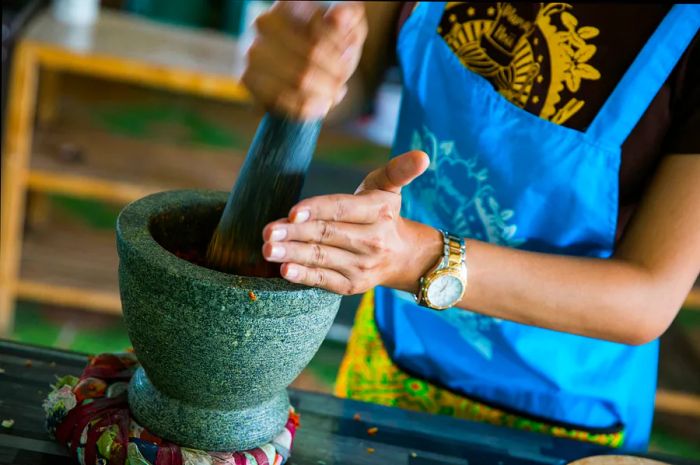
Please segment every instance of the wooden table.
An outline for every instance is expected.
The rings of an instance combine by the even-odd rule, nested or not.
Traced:
[[[300,391],[290,391],[292,402],[301,415],[301,426],[296,439],[290,465],[386,465],[561,464],[587,456],[610,452],[610,450],[575,441],[553,438],[545,435],[450,418],[413,412]],[[0,367],[5,371],[0,374],[0,419],[15,419],[11,429],[0,429],[0,462],[20,465],[65,464],[71,463],[65,449],[48,438],[44,428],[41,403],[56,375],[79,374],[86,363],[87,355],[19,344],[0,340]],[[684,464],[683,460],[667,457],[654,457],[671,463]],[[374,436],[367,435],[367,429],[375,426],[379,429]],[[352,419],[355,414],[360,414],[361,421]]]

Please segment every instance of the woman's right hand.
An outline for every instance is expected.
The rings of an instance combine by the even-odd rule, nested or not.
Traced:
[[[257,100],[268,108],[302,120],[325,117],[330,109],[342,100],[347,91],[347,83],[358,65],[367,32],[367,22],[363,5],[355,2],[341,2],[327,9],[314,2],[276,2],[268,11],[258,17],[256,23],[257,35],[248,52],[246,68],[242,77],[243,82]]]

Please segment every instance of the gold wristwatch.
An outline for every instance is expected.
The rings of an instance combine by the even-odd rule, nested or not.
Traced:
[[[416,299],[417,303],[423,306],[437,310],[443,310],[454,306],[463,296],[467,286],[466,248],[464,239],[442,231],[444,243],[443,255],[436,265],[420,279],[419,290]]]

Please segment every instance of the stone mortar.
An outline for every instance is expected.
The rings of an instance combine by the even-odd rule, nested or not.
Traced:
[[[129,388],[129,400],[133,416],[151,432],[183,446],[207,450],[245,450],[266,443],[282,430],[288,415],[289,402],[286,389],[313,357],[330,327],[339,307],[340,296],[324,290],[293,284],[281,279],[236,276],[215,271],[179,258],[171,252],[197,249],[202,256],[228,197],[224,192],[183,190],[154,194],[131,203],[120,213],[117,223],[120,292],[128,333],[142,367],[133,378]]]

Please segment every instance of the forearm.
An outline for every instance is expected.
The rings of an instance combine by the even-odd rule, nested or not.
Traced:
[[[595,259],[529,252],[491,244],[467,238],[468,287],[458,307],[503,319],[540,327],[598,338],[634,344],[643,343],[656,337],[658,332],[670,318],[664,318],[670,313],[674,313],[680,303],[666,300],[653,275],[642,266],[618,259]],[[433,228],[407,220],[406,226],[416,238],[413,244],[423,244],[408,254],[410,262],[399,264],[394,280],[386,281],[385,285],[414,293],[418,290],[418,281],[435,263],[442,252],[440,234]]]
[[[665,297],[665,288],[648,269],[635,263],[618,259],[599,259],[552,255],[507,248],[477,241],[468,241],[469,279],[468,289],[458,306],[499,318],[550,329],[631,344],[640,344],[658,337],[672,319],[681,303]]]
[[[700,200],[700,158],[692,156],[667,156],[661,164],[636,213],[610,259],[594,259],[531,253],[472,241],[468,254],[470,279],[468,291],[460,306],[502,318],[543,327],[631,344],[644,343],[661,335],[672,321],[696,278],[700,267],[700,210],[697,205]]]

